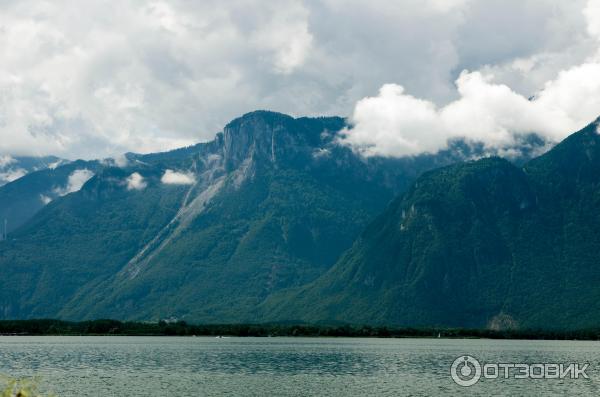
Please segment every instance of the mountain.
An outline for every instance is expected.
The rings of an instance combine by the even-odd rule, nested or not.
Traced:
[[[26,173],[25,168],[19,168],[11,174],[11,180],[0,187],[0,221],[7,220],[7,232],[11,233],[23,225],[49,203],[65,195],[79,190],[87,180],[103,169],[130,163],[139,164],[154,164],[158,162],[165,164],[172,163],[189,156],[197,150],[197,145],[166,152],[143,155],[132,153],[128,153],[118,160],[110,158],[99,160],[86,160],[66,161],[53,156],[41,158],[11,157],[5,156],[5,163],[11,167],[32,165]],[[2,162],[0,157],[0,166]]]
[[[260,306],[265,318],[270,320],[329,321],[417,326],[434,326],[509,328],[584,328],[600,326],[600,267],[597,259],[600,245],[600,137],[597,121],[569,137],[545,154],[526,163],[521,167],[499,158],[489,158],[452,165],[424,173],[407,192],[396,199],[362,233],[353,245],[329,271],[310,284],[275,294]]]
[[[339,133],[346,125],[342,118],[296,118],[273,112],[260,111],[247,114],[229,123],[212,141],[170,152],[145,155],[127,154],[128,164],[76,163],[56,168],[62,173],[60,187],[75,173],[87,169],[94,175],[79,188],[55,197],[31,216],[0,245],[0,280],[5,287],[0,292],[0,318],[58,317],[67,319],[112,318],[147,320],[174,317],[190,321],[219,322],[261,321],[256,307],[278,291],[307,284],[326,272],[351,245],[363,228],[423,171],[458,161],[471,154],[468,144],[438,154],[399,159],[373,158],[365,159],[337,143]],[[13,195],[13,204],[21,194],[33,199],[57,185],[49,171],[41,171],[20,179],[20,192]],[[0,189],[0,199],[5,193],[10,184]]]
[[[49,168],[55,168],[60,165],[69,162],[54,156],[34,157],[20,156],[14,157],[7,155],[0,155],[0,186],[4,185],[32,172]]]
[[[58,160],[54,165],[36,171],[34,170],[0,187],[0,220],[7,220],[7,231],[10,233],[24,224],[50,202],[67,194],[79,189],[83,183],[102,167],[102,161],[84,161],[62,162]]]

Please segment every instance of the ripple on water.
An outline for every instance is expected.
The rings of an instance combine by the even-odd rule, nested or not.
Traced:
[[[449,373],[450,365],[457,356],[469,354],[488,362],[591,362],[590,380],[484,380],[467,390],[473,395],[592,394],[600,393],[600,344],[593,342],[561,341],[517,341],[426,339],[293,338],[245,338],[109,337],[0,337],[0,372],[16,377],[41,375],[41,390],[53,391],[60,396],[203,396],[263,396],[267,395],[288,396],[308,395],[339,396],[455,395],[466,390],[452,383]]]

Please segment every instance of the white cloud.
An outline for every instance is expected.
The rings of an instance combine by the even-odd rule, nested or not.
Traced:
[[[53,170],[57,168],[59,166],[66,164],[68,161],[60,159],[52,163],[48,164],[48,168]]]
[[[165,171],[165,172],[161,178],[161,182],[165,184],[178,185],[190,185],[195,183],[195,179],[194,175],[190,173],[177,172],[169,169]]]
[[[79,169],[74,171],[69,175],[67,183],[64,187],[60,188],[55,188],[54,193],[60,196],[75,192],[80,190],[83,185],[90,179],[94,176],[93,172],[87,169]]]
[[[353,116],[354,127],[347,131],[343,142],[356,148],[366,155],[400,156],[413,155],[425,152],[434,153],[447,147],[448,139],[460,138],[483,143],[489,148],[501,148],[514,144],[517,136],[535,132],[553,143],[560,140],[594,120],[600,113],[600,64],[588,63],[561,73],[556,80],[547,82],[543,91],[530,101],[505,85],[496,84],[478,72],[463,72],[456,82],[460,98],[442,107],[438,107],[430,101],[416,98],[405,93],[403,87],[393,84],[384,85],[378,96],[365,98],[357,103]]]
[[[97,0],[86,1],[85,9],[71,0],[44,2],[36,0],[6,1],[0,5],[0,153],[39,155],[54,154],[64,157],[102,158],[129,151],[143,152],[165,150],[212,138],[231,118],[261,107],[299,115],[350,114],[357,100],[372,94],[386,82],[399,82],[416,97],[428,98],[438,109],[459,96],[452,85],[460,69],[492,71],[498,83],[508,83],[516,93],[528,96],[559,72],[581,63],[593,46],[598,28],[584,23],[583,0],[560,2],[549,0],[492,0],[481,2],[462,0],[323,0],[319,1],[283,0],[276,2],[248,0],[186,2],[181,0],[143,2],[124,0],[112,8]],[[596,8],[589,6],[586,15],[596,15]]]
[[[128,166],[129,162],[129,161],[125,154],[122,154],[115,156],[113,159],[117,167],[123,168]]]
[[[273,67],[274,71],[285,74],[292,73],[295,69],[303,64],[308,56],[311,49],[313,38],[308,29],[308,11],[301,3],[297,2],[286,9],[285,13],[281,13],[276,10],[280,8],[278,3],[273,3],[273,8],[268,10],[274,14],[274,17],[269,19],[266,24],[260,27],[252,37],[252,40],[258,48],[265,49],[273,54]]]
[[[127,167],[129,163],[129,161],[125,154],[120,154],[113,157],[103,159],[102,162],[104,165],[109,166],[123,168]]]
[[[145,181],[143,176],[136,172],[133,172],[127,179],[126,177],[127,189],[130,190],[142,190],[146,188],[147,187],[147,183]]]
[[[42,194],[40,194],[40,199],[44,205],[50,204],[49,203],[53,200],[50,197]]]
[[[25,170],[21,168],[17,168],[15,169],[10,169],[4,172],[0,172],[0,181],[7,182],[11,182],[16,180],[22,177],[27,174],[26,170]]]
[[[590,0],[587,4],[583,10],[587,23],[587,30],[590,35],[600,39],[600,1]]]
[[[56,154],[72,157],[104,157],[127,151],[162,151],[212,138],[229,119],[249,110],[247,100],[271,89],[265,86],[274,75],[289,75],[304,63],[309,55],[312,37],[308,30],[308,13],[301,1],[289,0],[274,4],[252,0],[241,0],[225,3],[211,0],[203,2],[157,1],[146,4],[131,0],[121,1],[118,7],[107,7],[103,1],[89,1],[84,9],[68,0],[51,3],[25,0],[21,2],[3,2],[0,6],[0,83],[0,152],[37,155]]]
[[[536,133],[552,142],[557,142],[596,119],[600,114],[600,59],[595,52],[584,63],[562,70],[552,79],[544,83],[543,89],[530,99],[514,91],[506,85],[494,82],[494,76],[488,73],[464,71],[456,81],[458,98],[440,107],[431,101],[417,98],[407,94],[402,86],[394,84],[384,84],[377,96],[364,98],[356,103],[352,119],[355,126],[347,131],[343,141],[366,155],[400,156],[413,155],[425,152],[434,153],[447,147],[448,139],[463,138],[484,143],[488,148],[501,149],[515,143],[515,138],[522,134]],[[589,33],[600,35],[600,1],[590,1],[585,11]],[[531,71],[533,63],[517,59],[513,63],[516,68]]]
[[[9,155],[0,155],[0,168],[4,168],[9,165],[14,163],[16,160]]]
[[[45,168],[45,166],[41,164],[30,164],[29,159],[15,158],[9,155],[0,155],[0,185],[17,180],[29,173]],[[48,167],[52,167],[51,163]]]

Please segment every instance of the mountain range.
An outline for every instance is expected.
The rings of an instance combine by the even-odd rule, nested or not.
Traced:
[[[0,243],[0,318],[38,318],[155,320],[169,318],[208,323],[261,322],[337,322],[422,326],[574,328],[596,326],[600,320],[600,305],[596,304],[600,274],[595,247],[600,247],[600,139],[595,122],[537,158],[535,154],[546,145],[533,135],[524,138],[519,157],[508,160],[486,156],[485,146],[456,141],[440,153],[401,158],[363,157],[338,142],[347,122],[338,117],[298,118],[260,110],[231,121],[212,141],[169,152],[144,155],[127,154],[124,161],[76,161],[32,172],[0,187],[0,213],[12,226],[8,240]]]
[[[18,156],[14,157],[9,155],[0,155],[0,186],[18,179],[32,172],[48,168],[55,168],[67,162],[66,160],[53,156],[38,157],[24,156]]]
[[[600,245],[600,140],[597,121],[569,137],[547,153],[518,167],[499,157],[455,164],[424,173],[405,194],[395,199],[382,214],[369,225],[353,245],[331,269],[316,281],[265,303],[265,312],[273,318],[285,317],[304,321],[339,320],[361,323],[390,323],[408,326],[441,326],[507,328],[578,328],[597,327],[600,320],[599,288],[600,266],[597,253]]]

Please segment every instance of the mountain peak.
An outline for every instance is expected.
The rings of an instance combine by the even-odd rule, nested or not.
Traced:
[[[545,154],[528,162],[526,165],[527,172],[530,174],[542,175],[553,180],[553,185],[563,187],[584,182],[591,183],[596,183],[600,178],[600,134],[598,134],[599,118],[579,131],[569,136]]]
[[[225,127],[225,129],[235,128],[237,126],[243,123],[254,122],[263,122],[267,124],[273,124],[289,122],[293,122],[295,119],[291,116],[281,113],[273,111],[265,110],[255,110],[247,113],[230,121]]]
[[[295,118],[281,113],[259,110],[244,115],[235,119],[226,125],[223,132],[223,150],[227,169],[234,168],[247,159],[251,159],[274,164],[293,158],[300,154],[311,154],[313,150],[322,144],[324,131],[335,132],[343,127],[343,118]]]

